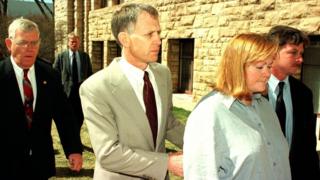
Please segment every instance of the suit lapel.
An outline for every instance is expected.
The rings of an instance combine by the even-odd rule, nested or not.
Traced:
[[[12,92],[11,90],[8,92],[11,97],[12,95],[12,102],[21,102],[18,104],[22,105],[20,106],[24,113],[23,107],[23,103],[22,101],[20,92],[16,76],[12,65],[10,60],[8,61],[6,61],[6,71],[5,73],[7,77],[4,79],[7,79],[8,87],[11,87],[8,89],[12,89]]]
[[[63,59],[65,66],[64,65],[65,71],[70,77],[71,73],[71,62],[69,58],[69,52],[67,49],[63,55]]]
[[[292,109],[293,114],[292,130],[292,142],[294,142],[295,136],[295,127],[297,122],[296,121],[296,117],[298,117],[298,113],[300,112],[300,108],[296,106],[298,105],[302,105],[300,104],[300,100],[296,98],[299,98],[299,95],[297,90],[297,86],[295,84],[294,80],[292,78],[294,77],[289,76],[290,89],[291,93]]]
[[[5,82],[8,89],[6,96],[9,97],[6,99],[10,99],[11,102],[9,103],[15,103],[11,105],[9,105],[16,109],[17,114],[21,114],[18,116],[25,117],[25,113],[22,99],[17,80],[13,67],[9,58],[8,59],[4,61],[5,65],[4,82]],[[24,121],[21,123],[25,123],[26,128],[27,126],[27,121],[23,118],[19,118],[19,121]]]
[[[48,109],[46,102],[46,101],[43,100],[46,99],[47,94],[46,93],[47,90],[46,89],[49,82],[48,82],[46,73],[43,72],[43,69],[37,61],[38,61],[37,59],[34,66],[35,70],[35,73],[37,90],[35,107],[34,111],[34,120],[38,119],[36,118],[39,114],[39,112],[43,113],[46,109]]]
[[[152,134],[147,117],[140,103],[133,89],[130,84],[125,75],[118,64],[118,59],[116,59],[112,61],[113,62],[109,65],[110,71],[110,77],[113,88],[111,93],[115,96],[118,101],[122,104],[124,109],[130,114],[131,114],[132,118],[133,121],[129,123],[135,123],[137,128],[138,127],[142,130],[140,131],[145,133],[145,137],[149,140],[148,141],[149,146],[154,148],[152,136]]]
[[[84,74],[86,67],[87,69],[86,64],[86,58],[84,53],[82,52],[77,51],[79,52],[80,62],[80,81],[84,81],[85,79]]]

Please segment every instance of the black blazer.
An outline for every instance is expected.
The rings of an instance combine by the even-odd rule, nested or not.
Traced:
[[[1,86],[0,91],[1,101],[0,106],[1,124],[0,129],[1,145],[0,152],[1,156],[0,175],[0,179],[25,179],[26,169],[31,169],[32,174],[39,179],[44,179],[55,175],[55,164],[54,151],[52,141],[51,132],[52,118],[54,120],[58,130],[61,142],[67,158],[70,153],[82,153],[82,148],[80,138],[75,129],[73,114],[67,102],[66,97],[63,91],[58,74],[49,64],[37,59],[34,65],[37,88],[36,105],[34,111],[31,131],[28,129],[23,104],[12,64],[9,57],[0,63],[0,82]],[[29,156],[30,148],[32,151],[32,157]]]
[[[293,124],[292,141],[290,149],[290,161],[292,176],[293,180],[320,180],[319,169],[319,160],[318,155],[316,151],[316,138],[315,134],[316,126],[316,115],[314,114],[313,101],[312,93],[310,89],[300,81],[293,77],[289,76],[289,81],[290,85],[292,102],[293,110]]]
[[[73,85],[71,69],[71,64],[69,58],[69,50],[66,50],[57,56],[57,58],[54,63],[53,66],[60,74],[61,76],[61,80],[63,85],[64,91],[67,95],[69,97]],[[84,52],[78,51],[80,56],[80,73],[79,84],[80,84],[91,75],[92,75],[92,67],[89,55],[88,54]]]

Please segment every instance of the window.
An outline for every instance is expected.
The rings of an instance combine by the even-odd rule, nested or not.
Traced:
[[[104,67],[104,57],[103,59],[104,55],[104,45],[103,41],[93,41],[92,44],[92,53],[91,60],[93,72],[96,72],[100,70]]]
[[[168,66],[170,69],[172,74],[173,90],[174,92],[191,94],[193,89],[193,73],[194,51],[194,39],[170,39],[168,42]]]
[[[305,48],[304,55],[304,60],[301,72],[302,81],[311,89],[313,93],[314,111],[318,113],[320,112],[320,91],[319,93],[320,85],[320,35],[316,35],[318,36],[309,36],[310,40],[310,45]]]
[[[117,57],[121,57],[121,47],[115,42],[117,41],[108,41],[108,48],[107,61],[107,65],[109,65],[112,61],[113,59]]]

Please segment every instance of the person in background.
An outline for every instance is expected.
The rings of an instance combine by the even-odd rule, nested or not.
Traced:
[[[3,48],[1,44],[0,45],[0,61],[4,60],[5,57]]]
[[[308,37],[299,30],[291,27],[279,25],[271,28],[268,34],[269,38],[277,41],[280,47],[279,54],[274,62],[271,70],[272,74],[268,83],[268,97],[270,102],[277,113],[278,114],[283,133],[287,140],[290,147],[290,161],[292,177],[293,180],[320,180],[319,169],[319,162],[318,155],[316,151],[316,116],[314,113],[312,92],[307,86],[293,76],[300,69],[303,62],[303,55],[305,46],[309,43]],[[281,89],[279,84],[283,84]]]
[[[0,62],[0,82],[2,85],[0,89],[1,99],[0,108],[1,120],[0,135],[2,139],[0,151],[2,155],[0,169],[0,179],[39,179],[43,180],[55,175],[55,162],[53,144],[51,134],[52,118],[56,125],[65,154],[69,161],[71,170],[79,172],[82,167],[82,148],[79,135],[77,134],[74,126],[75,120],[72,113],[71,113],[57,73],[50,65],[37,57],[40,44],[40,33],[37,24],[27,19],[20,18],[15,20],[9,25],[8,32],[8,38],[5,39],[5,43],[11,55],[11,56]]]
[[[187,121],[184,138],[183,157],[184,178],[187,180],[215,180],[222,179],[245,180],[289,180],[291,179],[288,155],[289,151],[288,145],[283,135],[276,115],[271,106],[265,98],[259,93],[264,91],[270,75],[270,69],[278,48],[277,44],[269,40],[264,36],[257,34],[249,33],[247,34],[240,34],[236,36],[228,43],[218,67],[217,76],[213,91],[203,98],[191,113]]]
[[[79,51],[80,44],[80,40],[79,36],[72,32],[68,34],[68,50],[65,51],[59,54],[53,65],[54,69],[56,69],[60,74],[63,87],[66,94],[74,112],[77,121],[76,126],[79,134],[80,134],[82,125],[84,120],[79,93],[79,88],[82,82],[89,77],[92,73],[92,67],[89,55],[85,52]]]
[[[0,50],[0,60],[1,62],[4,58],[4,56],[1,49]]]
[[[182,176],[182,152],[176,152],[167,154],[165,148],[165,138],[182,148],[184,126],[173,117],[172,110],[172,84],[170,71],[167,67],[156,62],[161,46],[159,16],[157,10],[148,4],[133,4],[124,5],[113,14],[111,25],[113,35],[122,48],[122,57],[114,59],[108,67],[96,73],[87,79],[80,87],[80,95],[85,118],[96,159],[94,174],[94,180],[113,179],[111,180],[152,179],[162,180],[168,177],[168,170],[178,175]]]

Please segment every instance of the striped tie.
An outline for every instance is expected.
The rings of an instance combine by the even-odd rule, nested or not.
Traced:
[[[23,70],[24,72],[23,83],[24,97],[25,101],[24,102],[24,108],[26,116],[28,127],[29,128],[31,128],[32,119],[33,111],[33,94],[32,87],[30,81],[27,76],[28,72],[29,69],[25,69]]]

